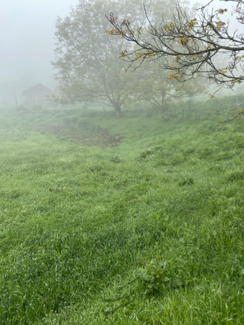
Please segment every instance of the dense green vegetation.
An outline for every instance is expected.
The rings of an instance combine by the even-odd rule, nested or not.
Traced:
[[[244,190],[244,142],[243,125],[236,121],[219,125],[218,120],[224,120],[235,111],[235,97],[227,97],[193,105],[189,116],[187,103],[172,107],[169,122],[155,115],[151,110],[126,111],[122,119],[116,120],[112,112],[75,109],[65,110],[18,109],[0,110],[0,306],[1,324],[152,324],[244,324]],[[244,99],[240,95],[239,104]]]

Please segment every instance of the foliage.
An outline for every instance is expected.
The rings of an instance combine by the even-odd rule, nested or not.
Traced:
[[[103,14],[112,7],[114,10],[124,12],[124,2],[87,0],[81,2],[76,8],[72,10],[69,16],[63,19],[58,18],[56,26],[56,39],[55,60],[51,63],[56,71],[55,78],[59,83],[58,91],[60,95],[52,97],[53,100],[63,103],[88,102],[96,101],[111,105],[116,113],[117,118],[121,118],[121,108],[126,106],[129,102],[136,84],[136,75],[124,74],[125,64],[119,60],[116,54],[118,50],[124,46],[124,40],[118,39],[111,39],[105,32],[108,26]]]
[[[243,73],[243,58],[242,51],[244,50],[242,28],[244,21],[243,1],[239,0],[228,0],[234,4],[233,13],[240,28],[231,33],[229,26],[222,17],[228,10],[220,8],[210,13],[207,10],[213,0],[211,0],[207,5],[203,6],[195,13],[195,17],[188,12],[183,4],[176,7],[176,14],[170,22],[166,16],[159,25],[149,17],[145,6],[145,19],[149,26],[148,36],[142,35],[142,28],[138,27],[132,28],[133,18],[129,20],[125,19],[120,23],[118,18],[111,13],[108,19],[114,28],[109,33],[113,35],[119,35],[129,42],[135,45],[135,48],[129,51],[125,50],[121,52],[120,56],[130,62],[130,67],[137,63],[137,68],[144,60],[156,60],[162,57],[165,69],[170,70],[170,78],[182,81],[194,78],[200,74],[212,81],[220,85],[226,84],[230,87],[244,80]],[[227,55],[227,60],[224,66],[219,66],[218,59],[224,60]]]
[[[175,101],[183,96],[183,91],[178,87],[177,83],[173,80],[168,80],[167,75],[165,71],[159,63],[153,61],[148,65],[143,67],[140,71],[141,76],[135,96],[139,96],[139,100],[150,103],[153,109],[159,111],[163,118],[167,120],[169,119],[169,111],[170,109],[169,102]]]
[[[53,99],[64,103],[77,101],[86,102],[96,101],[111,105],[114,109],[118,118],[121,118],[121,111],[122,107],[127,108],[138,105],[143,101],[148,101],[151,105],[153,110],[159,110],[164,118],[168,119],[169,101],[182,95],[181,91],[176,92],[175,88],[176,86],[174,80],[169,80],[158,63],[152,64],[149,69],[136,73],[124,73],[127,71],[125,62],[118,59],[117,53],[124,48],[130,49],[130,45],[125,43],[124,39],[114,37],[112,38],[104,32],[108,27],[108,23],[103,14],[112,8],[121,15],[133,16],[136,22],[147,28],[147,22],[142,22],[143,12],[143,8],[137,0],[128,1],[111,1],[107,2],[101,1],[88,1],[82,2],[71,12],[70,16],[62,20],[59,18],[57,22],[57,29],[56,33],[57,45],[55,52],[56,57],[53,66],[57,70],[56,77],[59,83],[59,96],[54,96]],[[149,0],[145,3],[149,5],[159,21],[158,7],[160,3],[164,5],[164,1],[160,2],[153,0]],[[172,3],[167,10],[167,16],[171,16]]]

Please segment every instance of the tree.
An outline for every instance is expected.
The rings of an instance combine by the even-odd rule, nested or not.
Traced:
[[[188,104],[189,102],[188,108],[188,112],[191,117],[192,109],[191,111],[192,103],[192,98],[199,94],[206,92],[209,85],[205,83],[206,84],[203,84],[201,79],[199,78],[196,79],[187,81],[188,82],[185,82],[181,88],[181,89],[184,94],[184,96],[188,98]],[[183,114],[184,117],[184,112],[182,112]]]
[[[110,0],[105,1],[99,0],[80,0],[80,4],[76,8],[72,10],[69,16],[64,19],[58,18],[56,26],[56,39],[55,60],[51,63],[56,71],[55,78],[59,82],[58,93],[52,100],[62,103],[73,103],[79,101],[87,102],[96,101],[111,105],[114,108],[117,118],[121,118],[121,108],[129,106],[132,101],[135,104],[137,90],[139,83],[139,74],[124,73],[128,65],[118,58],[118,51],[125,49],[130,50],[130,44],[120,37],[111,38],[109,34],[104,32],[111,26],[105,17],[105,13],[112,9],[115,13],[119,13],[128,20],[133,17],[134,21],[145,29],[147,28],[147,21],[144,20],[144,9],[140,0],[120,0],[122,1]],[[160,22],[159,10],[159,6],[165,3],[165,1],[151,0],[145,0],[155,18]],[[172,8],[172,1],[167,0],[167,14],[169,16]]]
[[[82,0],[76,8],[73,8],[69,16],[64,19],[58,18],[56,25],[56,31],[55,35],[56,39],[55,58],[52,64],[56,72],[54,77],[59,83],[58,90],[58,94],[51,99],[61,103],[90,102],[95,101],[111,105],[115,111],[117,119],[121,117],[121,108],[127,104],[131,99],[136,83],[136,75],[130,74],[125,74],[126,63],[118,59],[117,51],[125,46],[125,40],[116,38],[112,39],[105,33],[108,27],[108,23],[104,15],[111,7],[116,7],[116,10],[123,10],[126,1],[117,2],[110,0],[106,1],[96,0]]]
[[[181,88],[180,90],[178,84],[175,80],[169,80],[167,75],[167,71],[164,70],[160,62],[156,61],[152,61],[146,66],[142,66],[140,70],[141,76],[140,81],[138,85],[137,92],[137,96],[139,96],[140,100],[145,101],[151,104],[153,110],[159,111],[163,118],[167,120],[169,119],[169,110],[170,108],[169,103],[174,100],[178,98],[183,97],[184,94]]]
[[[111,13],[107,18],[114,28],[110,30],[110,34],[115,35],[120,35],[129,42],[136,46],[130,51],[125,50],[121,51],[120,56],[130,62],[130,67],[138,68],[145,60],[155,60],[163,58],[163,64],[165,69],[171,71],[169,77],[180,81],[185,81],[197,77],[201,75],[221,86],[224,85],[231,87],[236,83],[241,83],[244,79],[243,73],[244,47],[244,36],[241,31],[230,32],[229,24],[223,21],[220,17],[227,12],[227,9],[219,9],[208,14],[208,10],[210,3],[214,0],[211,0],[207,5],[196,11],[196,17],[191,17],[181,5],[176,6],[176,13],[171,22],[164,18],[160,24],[153,24],[147,13],[146,6],[145,9],[146,20],[149,27],[147,37],[141,35],[141,27],[132,28],[130,21],[125,19],[121,22]],[[225,0],[235,4],[234,13],[237,22],[241,27],[244,23],[244,9],[242,0]],[[219,66],[216,59],[220,56],[228,58],[226,66]]]

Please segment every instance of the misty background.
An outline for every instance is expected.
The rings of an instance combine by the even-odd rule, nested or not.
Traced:
[[[55,41],[54,36],[56,20],[59,15],[62,19],[69,15],[71,6],[77,6],[80,0],[2,0],[0,3],[0,101],[0,107],[6,107],[16,105],[16,98],[19,105],[23,103],[23,91],[37,83],[41,83],[52,90],[55,90],[55,82],[52,78],[52,67],[50,62],[54,59],[54,55]],[[214,1],[214,7],[223,7],[231,9],[231,4]],[[190,1],[191,5],[196,1]]]
[[[55,44],[54,36],[56,20],[58,16],[63,18],[70,14],[70,7],[78,4],[79,0],[2,0],[0,3],[0,100],[0,107],[12,106],[15,105],[15,93],[19,104],[23,103],[23,91],[28,88],[33,86],[38,83],[42,83],[47,87],[53,90],[55,89],[55,83],[52,77],[52,67],[50,61],[53,61]]]

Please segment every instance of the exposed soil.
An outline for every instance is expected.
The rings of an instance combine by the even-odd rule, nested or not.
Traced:
[[[121,136],[117,135],[112,136],[106,129],[99,127],[92,126],[86,123],[79,127],[72,125],[64,125],[66,124],[58,125],[54,125],[46,123],[39,125],[39,131],[55,135],[59,138],[63,140],[70,140],[81,143],[86,146],[97,146],[102,148],[118,146],[120,144]]]

